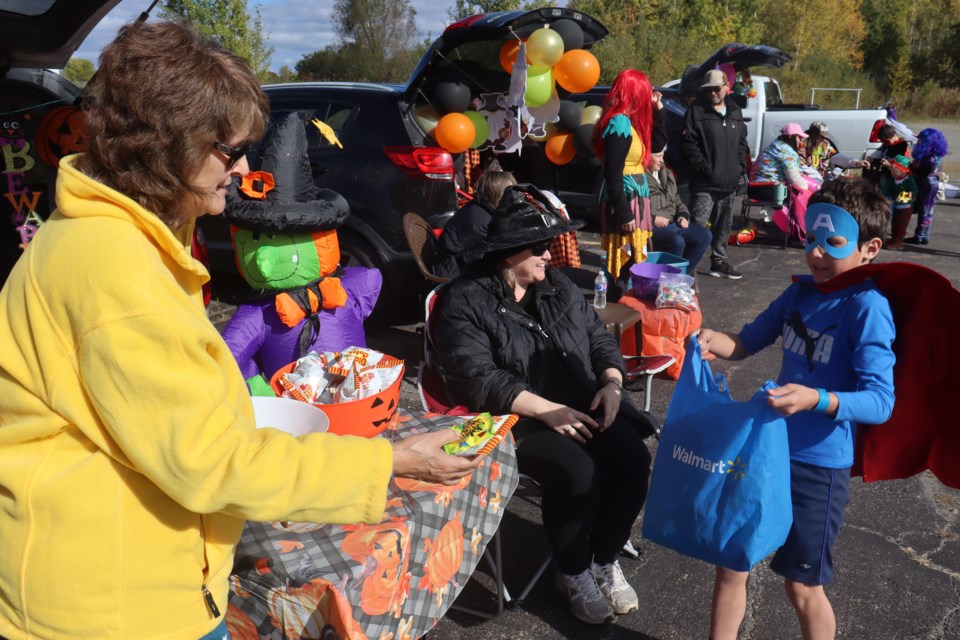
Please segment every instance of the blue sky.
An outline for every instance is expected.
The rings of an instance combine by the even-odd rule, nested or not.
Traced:
[[[271,67],[275,70],[284,65],[293,68],[303,55],[323,48],[336,40],[330,21],[333,0],[259,0],[247,0],[250,11],[257,4],[261,5],[265,31],[269,36],[269,45],[275,48],[271,61]],[[150,5],[151,0],[122,0],[89,35],[75,55],[96,62],[100,51],[114,36],[119,27],[135,18]],[[454,0],[411,0],[417,12],[417,22],[421,37],[437,38],[450,20],[447,15],[449,8],[454,5]],[[151,15],[156,16],[159,12],[156,7]]]

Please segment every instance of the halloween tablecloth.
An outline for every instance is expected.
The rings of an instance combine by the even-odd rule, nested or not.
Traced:
[[[688,335],[701,328],[702,314],[700,310],[693,311],[671,308],[657,308],[655,301],[638,298],[631,290],[625,294],[617,301],[640,312],[641,320],[639,324],[626,330],[622,339],[623,355],[669,355],[675,358],[675,363],[666,369],[665,374],[675,381],[679,378],[685,354],[685,342]],[[642,332],[642,354],[635,354],[635,330],[639,327]]]
[[[507,501],[517,487],[518,473],[512,437],[507,437],[472,474],[453,487],[399,478],[391,482],[386,510],[381,524],[340,526],[303,523],[248,523],[238,546],[226,621],[234,640],[278,640],[282,638],[399,640],[416,638],[426,633],[444,615],[472,574],[501,519]],[[457,418],[399,410],[395,425],[383,433],[391,440],[457,423]]]

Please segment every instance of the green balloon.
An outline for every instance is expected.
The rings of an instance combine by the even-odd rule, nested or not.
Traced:
[[[475,130],[475,136],[470,148],[477,148],[486,142],[489,136],[489,125],[485,117],[481,114],[475,111],[464,111],[464,115],[473,123]]]
[[[528,68],[525,93],[525,105],[528,107],[537,107],[542,105],[549,101],[553,94],[554,88],[554,79],[551,67],[533,65]]]

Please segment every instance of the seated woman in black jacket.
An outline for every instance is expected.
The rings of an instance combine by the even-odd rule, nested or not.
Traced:
[[[557,586],[569,600],[573,614],[584,622],[599,624],[638,607],[637,595],[624,578],[617,559],[646,498],[651,458],[643,439],[653,434],[653,426],[623,395],[624,364],[618,346],[575,285],[558,270],[546,268],[552,238],[581,226],[564,220],[543,195],[531,184],[508,187],[489,225],[481,260],[442,290],[436,309],[432,334],[439,371],[451,399],[474,410],[519,414],[522,419],[514,428],[520,470],[536,479],[543,487],[542,519],[558,565]]]

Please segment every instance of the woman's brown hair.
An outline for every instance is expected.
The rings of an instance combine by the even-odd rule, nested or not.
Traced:
[[[182,213],[200,205],[206,194],[189,182],[212,152],[214,140],[226,143],[239,135],[253,141],[262,135],[269,113],[269,104],[247,62],[198,34],[193,28],[177,22],[133,23],[121,28],[116,39],[103,50],[95,79],[88,85],[86,106],[88,147],[75,166],[82,172],[129,197],[173,227],[181,223]]]

